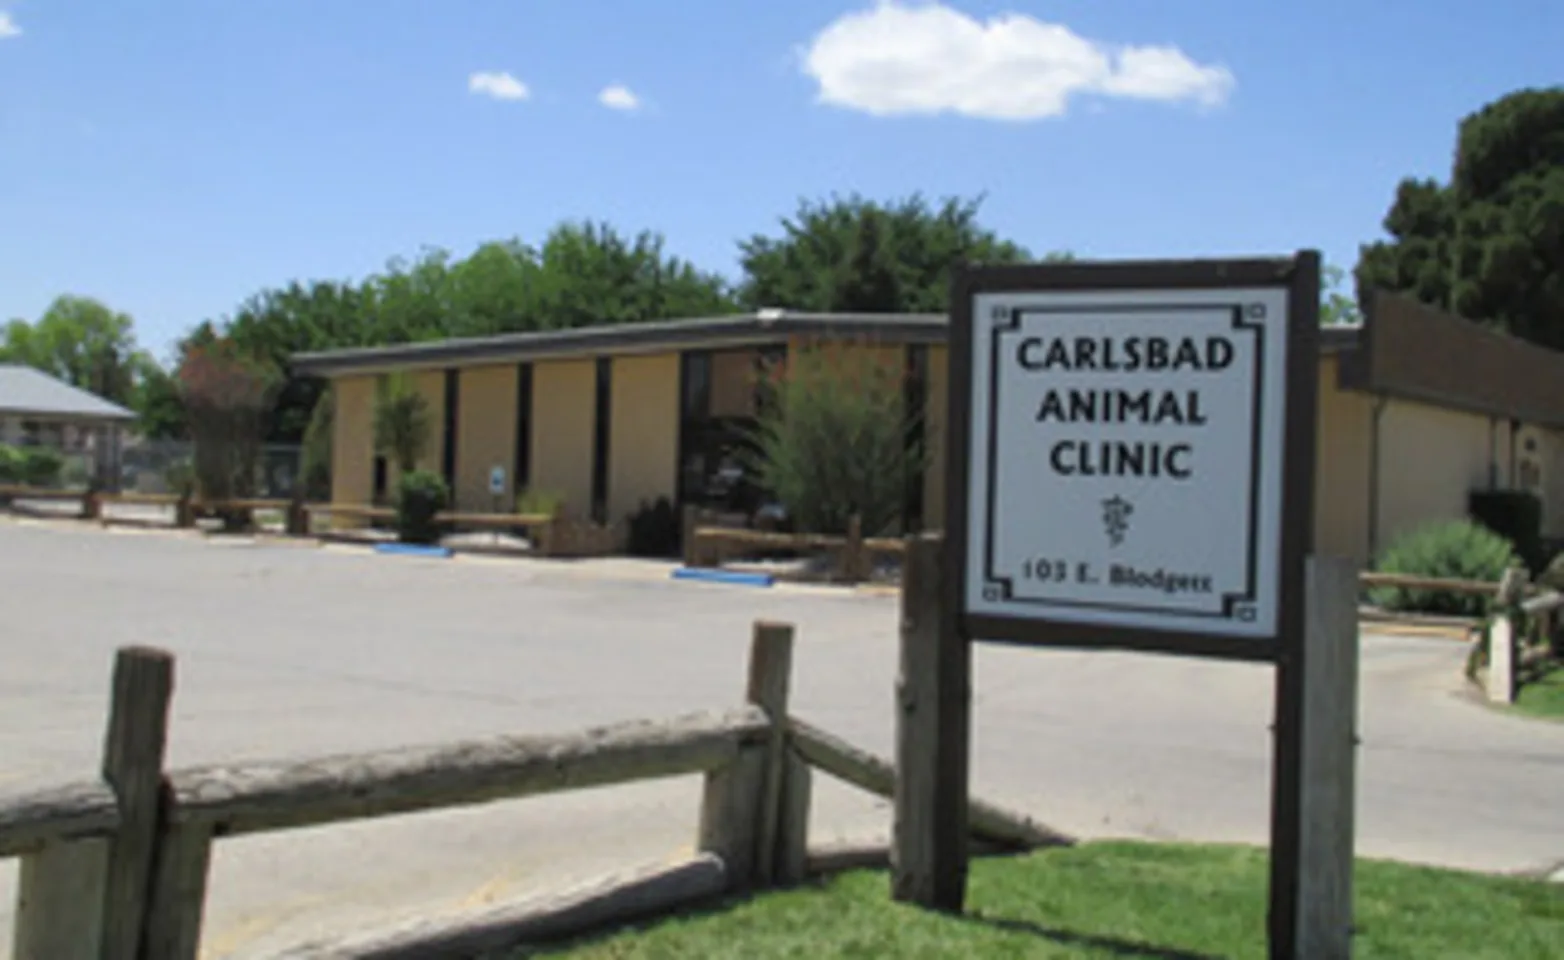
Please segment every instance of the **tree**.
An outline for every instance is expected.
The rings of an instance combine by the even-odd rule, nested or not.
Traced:
[[[1320,308],[1320,322],[1322,326],[1341,326],[1354,325],[1361,322],[1362,315],[1356,301],[1341,290],[1346,274],[1344,268],[1327,263],[1322,270],[1322,292]]]
[[[764,394],[746,459],[761,485],[778,499],[797,528],[809,532],[842,534],[852,516],[858,515],[868,536],[886,532],[902,517],[910,482],[928,466],[928,445],[908,443],[922,414],[906,409],[904,388],[906,372],[902,365],[859,344],[811,346],[792,352],[786,361],[768,371],[762,382]]]
[[[429,403],[404,374],[392,374],[382,381],[374,412],[374,439],[376,452],[390,461],[404,474],[413,471],[424,454],[432,434],[433,425]]]
[[[189,433],[186,413],[178,377],[170,373],[149,356],[141,353],[136,359],[135,385],[130,406],[137,412],[141,432],[150,439],[188,439]]]
[[[1564,87],[1520,90],[1492,102],[1461,120],[1450,183],[1408,178],[1401,182],[1383,224],[1391,239],[1364,245],[1355,271],[1360,303],[1373,288],[1402,293],[1553,349],[1564,349]]]
[[[277,372],[264,361],[247,354],[231,340],[222,338],[187,350],[179,370],[180,389],[194,447],[194,472],[201,497],[212,502],[254,496],[266,419],[278,380]],[[225,527],[234,528],[244,523],[245,511],[222,511]]]
[[[464,260],[438,248],[426,248],[411,260],[391,259],[383,271],[356,284],[332,281],[296,282],[252,295],[228,319],[200,324],[185,340],[184,346],[201,344],[223,335],[283,371],[298,352],[554,329],[604,323],[624,323],[731,312],[735,307],[724,280],[667,253],[660,235],[646,231],[630,237],[605,224],[565,222],[555,226],[538,249],[515,239],[482,244]],[[277,396],[268,439],[276,443],[300,444],[325,386],[319,379],[288,374]]]
[[[139,365],[148,359],[137,350],[131,316],[115,311],[95,299],[64,294],[53,301],[35,324],[15,319],[7,325],[0,358],[30,366],[126,407],[132,405]]]
[[[94,299],[64,294],[54,300],[36,323],[13,319],[6,327],[0,345],[0,360],[28,365],[137,412],[141,432],[152,438],[182,437],[187,433],[178,380],[136,344],[133,319]]]
[[[822,312],[944,312],[948,309],[950,269],[962,261],[1019,262],[1031,257],[1019,244],[1004,240],[977,222],[981,200],[946,199],[933,207],[920,194],[884,204],[853,195],[815,202],[802,201],[792,218],[783,218],[779,236],[755,235],[740,243],[743,278],[739,293],[741,302],[750,309],[773,307]]]
[[[313,411],[303,438],[301,462],[301,480],[307,499],[329,499],[331,491],[331,480],[334,420],[334,396],[329,390],[322,393]]]

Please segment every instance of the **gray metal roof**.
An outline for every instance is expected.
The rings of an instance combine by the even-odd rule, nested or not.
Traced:
[[[945,314],[828,314],[767,310],[727,316],[616,324],[470,338],[458,338],[374,347],[347,348],[293,355],[290,366],[298,374],[326,376],[389,370],[398,368],[529,361],[540,359],[750,346],[784,341],[791,336],[872,337],[892,342],[938,344],[947,340],[949,321]],[[1322,351],[1331,352],[1356,346],[1359,331],[1356,327],[1322,329]]]
[[[55,378],[34,368],[16,364],[0,363],[0,412],[64,418],[106,420],[130,420],[136,417],[132,411]]]

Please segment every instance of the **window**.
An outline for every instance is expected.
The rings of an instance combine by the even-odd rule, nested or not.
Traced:
[[[515,446],[513,466],[513,489],[519,493],[530,484],[530,446],[533,392],[532,364],[524,363],[517,367],[516,424]]]
[[[594,444],[592,470],[592,516],[597,523],[607,522],[608,476],[608,461],[610,453],[610,434],[612,363],[611,358],[604,357],[597,360],[596,369],[596,399],[594,415]]]
[[[459,372],[455,369],[447,369],[444,373],[444,399],[442,471],[446,484],[454,493],[456,466],[456,451],[459,393]]]
[[[744,469],[744,449],[754,425],[758,402],[763,395],[757,377],[766,362],[786,356],[786,345],[773,345],[757,348],[686,352],[681,361],[681,412],[678,491],[680,504],[689,503],[749,513],[760,506],[761,494]]]

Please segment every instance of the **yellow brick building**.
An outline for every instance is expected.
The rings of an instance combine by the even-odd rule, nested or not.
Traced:
[[[947,319],[942,315],[823,315],[775,312],[334,351],[296,356],[295,370],[328,378],[336,398],[332,500],[365,504],[383,495],[389,481],[371,443],[374,400],[381,376],[409,372],[429,402],[439,429],[422,465],[446,475],[461,511],[511,510],[522,487],[558,494],[577,515],[615,522],[662,497],[677,505],[708,500],[720,484],[723,451],[754,414],[759,365],[807,342],[843,340],[905,359],[908,403],[924,406],[933,459],[909,512],[911,525],[937,529],[943,513],[943,430],[947,398]],[[1396,537],[1427,521],[1462,516],[1472,489],[1529,488],[1543,498],[1546,536],[1564,539],[1564,356],[1510,339],[1395,296],[1374,299],[1363,327],[1326,329],[1321,337],[1315,548],[1365,561]],[[496,470],[504,476],[499,496],[489,490]]]

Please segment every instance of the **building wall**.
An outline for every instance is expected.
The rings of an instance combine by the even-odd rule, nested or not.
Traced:
[[[1490,418],[1402,400],[1388,400],[1380,422],[1378,459],[1379,477],[1375,550],[1382,551],[1404,535],[1428,523],[1465,517],[1468,511],[1468,495],[1472,490],[1489,488],[1495,439]],[[1507,470],[1500,470],[1500,484],[1508,482]]]
[[[374,474],[373,421],[377,381],[374,375],[337,377],[331,384],[334,399],[332,449],[332,502],[348,504],[366,504],[372,501]]]
[[[590,517],[592,505],[592,476],[596,395],[596,361],[590,359],[537,362],[533,368],[533,415],[530,458],[531,488],[563,496],[568,512],[577,517]],[[678,389],[676,375],[673,389]]]
[[[455,504],[460,511],[487,512],[496,509],[496,499],[489,489],[490,472],[497,465],[505,471],[505,489],[499,500],[500,512],[509,512],[515,505],[515,480],[513,473],[517,410],[517,369],[509,364],[464,368],[459,371],[457,415]]]
[[[1369,528],[1371,513],[1374,397],[1338,388],[1336,357],[1323,357],[1319,366],[1318,408],[1314,506],[1314,550],[1320,553],[1348,558],[1365,565],[1370,557]]]
[[[1536,491],[1543,501],[1543,536],[1550,539],[1564,539],[1564,431],[1541,428],[1533,428],[1526,432],[1536,440],[1536,453],[1529,455],[1541,472]]]
[[[635,512],[643,502],[652,503],[661,497],[676,498],[679,433],[679,354],[615,358],[612,367],[608,473],[609,519],[614,522]]]
[[[930,346],[928,350],[928,385],[926,411],[926,438],[930,457],[925,476],[924,491],[924,528],[928,530],[943,530],[945,513],[945,493],[947,422],[947,410],[949,394],[949,352],[945,346]]]

